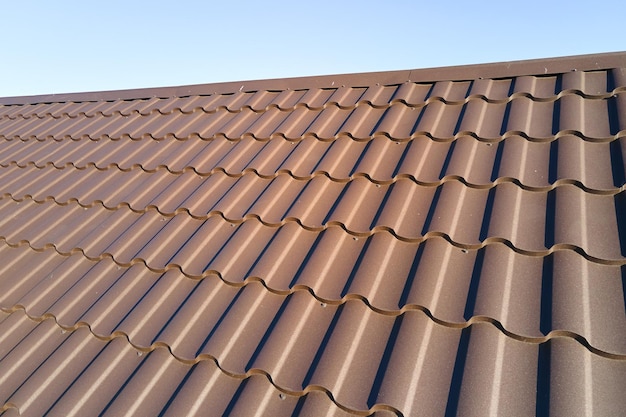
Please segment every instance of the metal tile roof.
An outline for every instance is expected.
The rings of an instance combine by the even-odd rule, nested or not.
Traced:
[[[620,415],[626,407],[626,104],[626,52],[462,67],[202,85],[182,87],[0,99],[0,412],[1,416],[76,415],[399,415]]]

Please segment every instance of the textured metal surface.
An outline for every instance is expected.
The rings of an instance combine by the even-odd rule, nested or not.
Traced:
[[[78,415],[404,415],[620,415],[626,407],[626,129],[626,54],[612,54],[478,67],[344,76],[336,86],[331,77],[194,87],[184,96],[170,89],[118,92],[84,94],[42,98],[1,99],[0,108],[0,415]]]

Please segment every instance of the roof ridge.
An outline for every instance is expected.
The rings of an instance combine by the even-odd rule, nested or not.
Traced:
[[[158,97],[163,98],[205,94],[217,94],[234,93],[240,91],[301,89],[310,88],[330,88],[344,86],[362,86],[411,82],[455,81],[485,78],[511,77],[527,75],[564,73],[562,72],[597,70],[626,67],[626,51],[513,61],[404,70],[341,74],[226,82],[178,86],[119,90],[8,97],[0,98],[0,104],[29,104],[66,101],[134,100]]]

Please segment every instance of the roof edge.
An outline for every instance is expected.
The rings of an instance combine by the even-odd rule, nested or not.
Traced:
[[[227,82],[189,85],[181,86],[118,90],[22,96],[0,98],[0,105],[46,103],[76,101],[103,101],[179,97],[194,95],[224,94],[245,91],[326,88],[345,86],[357,87],[378,84],[400,84],[408,81],[417,82],[455,81],[483,78],[495,78],[531,75],[545,75],[575,71],[584,71],[626,67],[626,51],[513,61],[406,70],[342,74]]]

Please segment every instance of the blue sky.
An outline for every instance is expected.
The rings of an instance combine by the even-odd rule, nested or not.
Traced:
[[[404,1],[224,1],[100,1],[3,1],[0,16],[3,36],[0,72],[0,96],[28,95],[167,86],[328,74],[408,69],[526,59],[626,50],[626,31],[624,27],[626,4],[623,0],[601,1],[545,1],[528,0],[523,2],[451,0],[447,2],[426,0]]]

